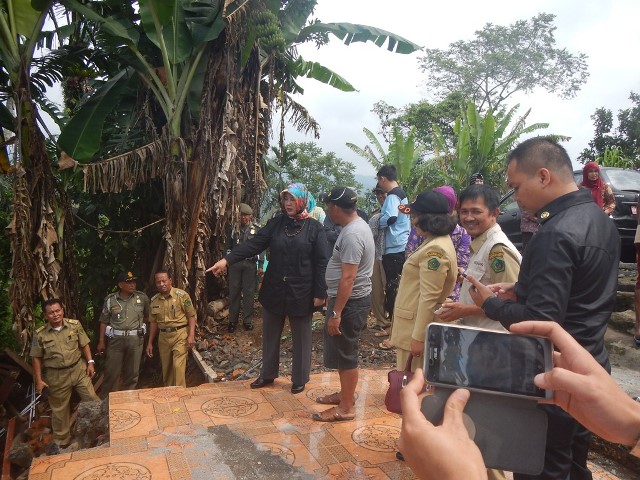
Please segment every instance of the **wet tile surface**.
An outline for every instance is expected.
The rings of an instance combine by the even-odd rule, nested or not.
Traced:
[[[361,370],[357,392],[355,420],[335,423],[316,422],[311,419],[312,413],[330,408],[315,402],[315,398],[340,390],[337,373],[325,373],[313,375],[304,392],[295,396],[290,393],[291,383],[286,379],[277,379],[273,385],[257,390],[249,389],[250,381],[210,384],[192,388],[171,387],[112,393],[110,397],[110,445],[56,456],[35,458],[28,477],[32,480],[95,480],[107,478],[117,480],[166,480],[258,478],[265,479],[299,478],[360,479],[415,479],[406,465],[395,458],[396,444],[400,431],[401,417],[384,409],[384,395],[388,385],[385,371]],[[594,469],[594,479],[617,479],[612,474]]]

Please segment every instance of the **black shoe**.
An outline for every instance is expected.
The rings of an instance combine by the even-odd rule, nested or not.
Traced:
[[[255,327],[251,324],[243,324],[243,326],[244,330],[249,331],[253,330],[254,328]]]
[[[402,453],[398,451],[397,453],[396,451],[396,458],[401,461],[405,461],[404,457]]]
[[[236,324],[229,324],[228,327],[228,332],[231,333],[235,332],[236,328],[237,328]]]
[[[293,384],[291,388],[291,393],[293,394],[297,394],[302,392],[305,388],[305,384],[298,385],[294,384]]]
[[[262,388],[268,385],[273,383],[275,381],[272,379],[264,379],[260,377],[254,381],[250,384],[250,388],[255,389]]]

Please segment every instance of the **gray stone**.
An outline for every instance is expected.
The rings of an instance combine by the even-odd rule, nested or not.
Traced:
[[[30,446],[22,441],[18,436],[13,441],[7,457],[11,463],[26,468],[30,467],[32,461],[34,456],[33,452]]]
[[[76,422],[74,428],[74,433],[79,443],[81,448],[91,448],[95,443],[97,438],[109,431],[109,424],[108,401],[106,398],[104,401],[83,402],[78,405]]]

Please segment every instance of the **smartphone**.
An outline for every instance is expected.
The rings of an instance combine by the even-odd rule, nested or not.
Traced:
[[[428,327],[425,345],[424,364],[425,380],[432,385],[467,389],[509,396],[542,399],[552,398],[553,392],[536,387],[533,380],[537,374],[551,370],[553,346],[550,340],[545,337],[517,335],[504,332],[450,324],[432,323]]]

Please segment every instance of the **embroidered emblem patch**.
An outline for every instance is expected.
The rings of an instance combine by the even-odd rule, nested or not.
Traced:
[[[192,305],[192,304],[191,300],[187,299],[184,303],[184,306],[188,307]]]
[[[502,258],[504,257],[504,253],[502,252],[494,252],[489,255],[489,260],[493,260],[495,258]]]
[[[429,270],[438,270],[440,263],[437,258],[432,258],[428,260],[427,265],[427,266]]]
[[[427,256],[432,257],[442,258],[443,256],[444,255],[440,252],[434,251],[429,251],[428,253],[427,251]]]
[[[496,273],[501,273],[505,271],[505,263],[503,259],[501,258],[495,257],[497,258],[494,258],[490,265],[491,269]]]

